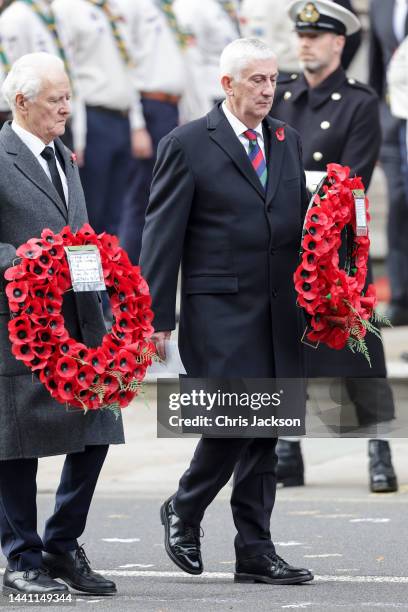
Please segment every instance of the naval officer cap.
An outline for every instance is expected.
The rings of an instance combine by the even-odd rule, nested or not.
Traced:
[[[361,25],[357,17],[350,11],[330,0],[317,0],[314,2],[307,2],[304,0],[296,0],[288,7],[288,12],[290,17],[295,24],[295,28],[298,33],[305,32],[309,33],[330,32],[340,35],[348,36],[360,30]]]

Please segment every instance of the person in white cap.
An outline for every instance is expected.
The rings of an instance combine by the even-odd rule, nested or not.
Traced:
[[[240,15],[241,31],[244,36],[254,36],[261,39],[273,48],[278,58],[280,76],[289,76],[300,72],[297,50],[297,37],[293,27],[293,23],[288,14],[287,9],[293,0],[243,0],[240,9]],[[359,30],[348,37],[342,54],[342,65],[346,70],[353,60],[361,42],[361,32]],[[334,0],[340,5],[349,10],[353,11],[351,0]]]
[[[371,88],[347,76],[340,64],[346,37],[360,29],[360,22],[353,13],[328,0],[310,2],[294,1],[289,8],[289,14],[297,30],[299,59],[304,72],[298,78],[282,81],[278,86],[272,115],[294,127],[301,135],[303,147],[303,160],[311,190],[314,173],[324,173],[328,163],[338,163],[351,168],[351,174],[361,176],[367,190],[378,157],[381,140],[378,98]],[[371,369],[365,360],[358,356],[351,357],[348,348],[338,351],[320,345],[316,351],[304,345],[307,377],[338,377],[343,381],[361,427],[389,421],[394,418],[394,403],[391,389],[386,378],[386,367],[382,341],[369,333],[366,338],[372,364]],[[370,488],[372,492],[389,492],[397,490],[397,480],[392,464],[388,441],[375,439],[369,441],[370,466],[369,470]],[[299,442],[281,440],[278,445],[278,479],[285,485],[304,485],[303,461]]]

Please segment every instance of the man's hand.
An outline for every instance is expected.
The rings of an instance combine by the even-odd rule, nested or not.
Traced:
[[[154,333],[151,337],[151,341],[155,344],[159,358],[164,361],[166,360],[165,340],[169,340],[171,335],[171,331],[161,331]]]
[[[149,132],[144,128],[132,130],[131,139],[132,153],[133,157],[140,159],[148,159],[153,157],[153,146],[151,138]]]

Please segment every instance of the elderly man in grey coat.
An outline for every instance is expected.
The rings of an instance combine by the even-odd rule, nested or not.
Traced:
[[[78,540],[84,530],[93,493],[110,444],[124,443],[122,421],[111,412],[103,410],[88,412],[65,407],[54,401],[40,382],[12,355],[7,328],[10,315],[6,298],[4,272],[16,259],[16,248],[48,227],[57,232],[68,224],[74,232],[87,221],[85,202],[78,171],[70,152],[61,141],[70,107],[70,85],[61,60],[44,52],[24,56],[15,63],[3,85],[3,92],[13,111],[13,121],[5,124],[0,133],[0,463],[0,530],[2,550],[8,561],[3,584],[3,593],[65,593],[68,587],[54,579],[59,578],[72,587],[83,592],[102,594],[117,592],[114,583],[93,572],[85,553]],[[105,330],[98,294],[93,292],[78,293],[68,292],[64,298],[63,312],[66,327],[72,337],[94,347],[99,345]],[[46,523],[42,539],[37,533],[36,476],[39,457],[66,454],[53,514]]]

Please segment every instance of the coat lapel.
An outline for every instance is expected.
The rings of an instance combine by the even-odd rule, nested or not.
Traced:
[[[268,117],[265,120],[266,127],[269,133],[269,146],[268,165],[268,178],[266,196],[266,203],[270,202],[274,197],[279,183],[284,155],[286,148],[285,140],[278,140],[276,133],[277,128],[283,127],[284,123]]]
[[[67,181],[68,189],[68,220],[70,225],[72,224],[75,217],[77,204],[77,198],[73,197],[73,179],[75,170],[74,168],[74,164],[72,160],[70,152],[60,139],[56,139],[54,142],[55,146],[62,157],[64,161],[64,169]]]
[[[221,109],[217,105],[207,116],[207,126],[209,130],[210,138],[218,144],[231,159],[239,171],[251,184],[262,198],[265,199],[265,194],[259,179],[254,169],[244,148],[237,137]]]
[[[33,154],[12,129],[10,124],[6,124],[3,128],[1,135],[1,139],[5,148],[6,152],[15,157],[15,166],[26,178],[49,198],[58,209],[66,221],[67,219],[67,210],[54,186],[45,173],[43,169]]]

